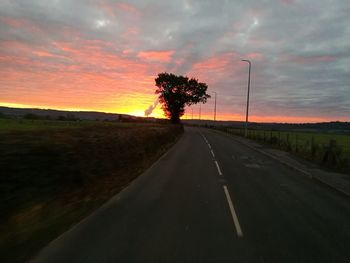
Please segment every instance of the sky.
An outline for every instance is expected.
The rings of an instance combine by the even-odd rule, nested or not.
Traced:
[[[156,104],[155,85],[154,79],[160,72],[169,72],[195,78],[208,84],[208,93],[213,96],[205,105],[188,107],[184,118],[198,118],[201,110],[201,119],[213,119],[214,92],[217,92],[217,120],[244,120],[247,94],[248,66],[242,59],[249,59],[252,63],[249,117],[251,121],[268,122],[293,122],[350,121],[350,1],[346,0],[225,0],[148,0],[117,1],[107,0],[0,0],[0,106],[46,108],[76,110],[91,110],[144,116],[145,111]],[[157,105],[150,116],[163,117],[162,109]]]

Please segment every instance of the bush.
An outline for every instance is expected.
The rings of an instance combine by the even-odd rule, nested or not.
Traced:
[[[43,118],[35,114],[31,113],[28,113],[23,116],[24,119],[35,120],[37,120]]]

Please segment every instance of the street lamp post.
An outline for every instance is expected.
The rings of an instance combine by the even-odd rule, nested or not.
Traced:
[[[245,60],[241,60],[248,63],[249,64],[249,68],[248,83],[247,101],[246,111],[246,115],[245,130],[245,137],[249,136],[248,135],[248,120],[249,104],[250,87],[250,82],[251,76],[250,78],[251,72],[251,61],[244,59]]]
[[[216,121],[216,106],[217,92],[212,92],[215,94],[215,98],[214,111],[214,121]]]

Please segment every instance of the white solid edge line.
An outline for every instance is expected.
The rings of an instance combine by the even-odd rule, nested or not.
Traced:
[[[214,158],[215,158],[215,155],[212,149],[211,152],[211,153]]]
[[[215,162],[219,175],[223,175],[222,174],[221,170],[217,161],[215,159]]]
[[[243,237],[243,233],[240,225],[239,222],[238,218],[233,205],[230,195],[226,186],[225,184],[224,187],[223,185],[224,190],[229,206],[232,217],[236,230],[238,237]]]
[[[201,133],[200,133],[203,138],[208,145],[209,143],[206,137]]]
[[[203,138],[208,145],[209,143],[205,136],[203,135],[202,134]]]
[[[209,148],[211,149],[211,146],[205,136],[202,134],[202,136]]]

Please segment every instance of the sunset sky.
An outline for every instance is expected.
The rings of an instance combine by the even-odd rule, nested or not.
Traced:
[[[335,120],[350,121],[350,0],[276,0],[267,1],[239,0],[235,1],[175,0],[143,0],[123,1],[101,0],[0,0],[0,106],[52,108],[56,109],[89,110],[130,114],[143,116],[146,109],[156,101],[154,78],[161,72],[170,72],[196,78],[209,85],[208,94],[218,93],[217,120],[244,120],[247,87],[248,67],[241,59],[250,59],[252,64],[251,106],[250,111],[251,121],[306,122],[328,121]],[[202,118],[213,119],[214,100],[210,98],[206,104],[201,106]],[[162,117],[162,111],[158,105],[151,116]],[[194,117],[198,118],[199,105],[193,107]],[[191,118],[192,110],[188,109],[186,118]]]

